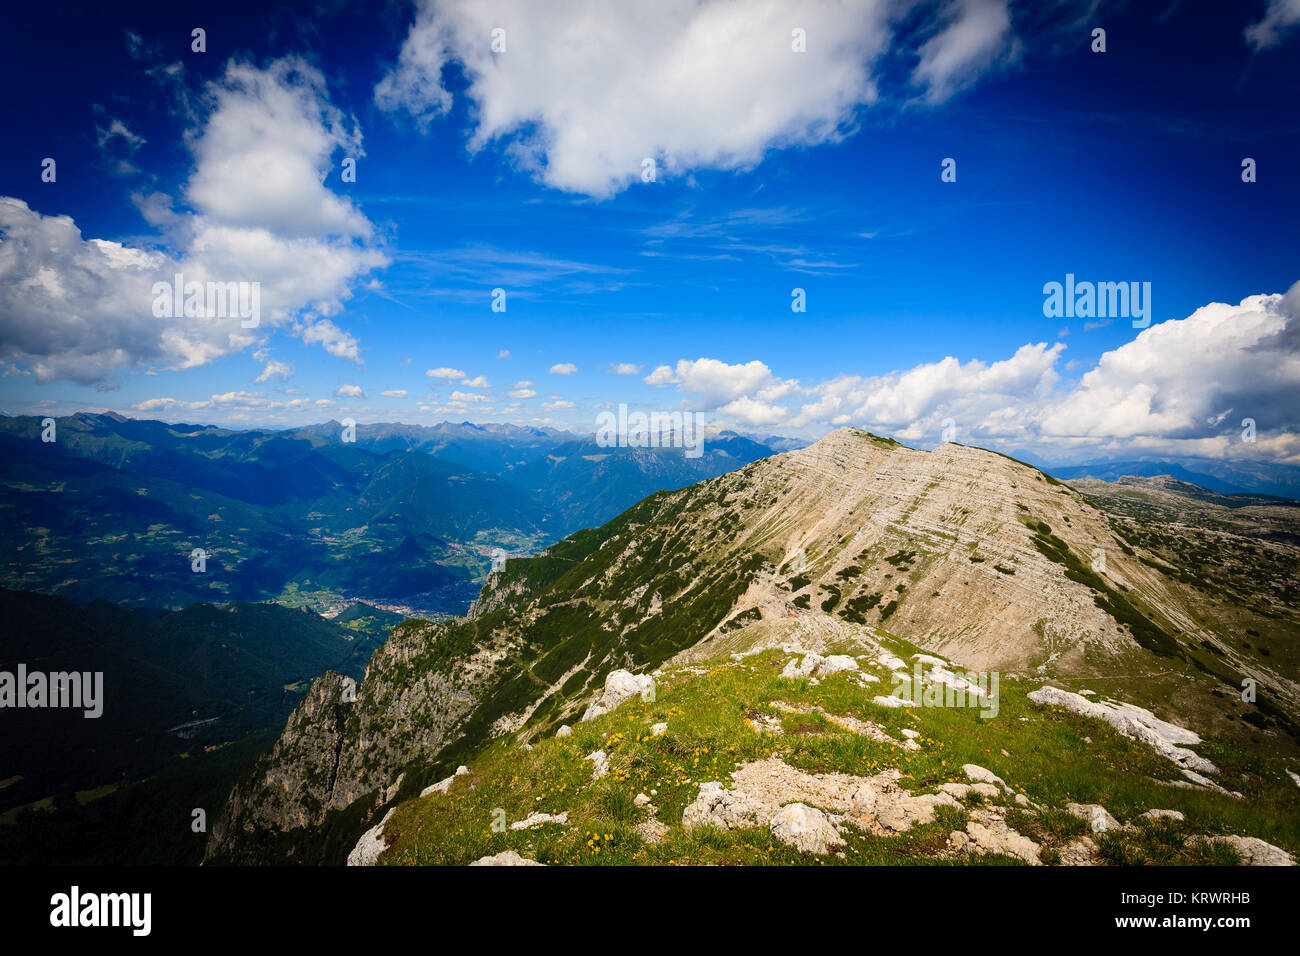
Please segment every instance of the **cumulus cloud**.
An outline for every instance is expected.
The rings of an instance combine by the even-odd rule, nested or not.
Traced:
[[[0,357],[30,367],[39,382],[67,379],[87,384],[104,384],[117,372],[145,366],[191,368],[257,345],[276,327],[289,326],[307,342],[318,342],[335,356],[359,362],[358,341],[325,318],[340,312],[355,280],[388,261],[374,242],[372,226],[349,201],[336,196],[321,184],[336,151],[359,152],[359,135],[329,103],[322,76],[298,58],[285,58],[262,69],[232,61],[221,78],[207,87],[208,110],[205,122],[186,136],[196,164],[183,194],[191,210],[180,214],[165,192],[133,197],[148,222],[167,231],[160,250],[83,236],[70,216],[44,216],[19,199],[0,197],[0,310],[7,318],[0,340]],[[154,315],[155,282],[171,283],[178,273],[186,282],[258,283],[261,319],[257,328],[243,329],[241,317],[206,314],[161,318]],[[106,142],[130,142],[127,132],[109,124]]]
[[[360,386],[353,384],[343,384],[334,393],[334,398],[344,398],[365,399],[365,394]]]
[[[577,373],[578,369],[575,364],[566,362],[553,365],[549,370],[550,374],[565,376],[569,376]]]
[[[625,362],[610,365],[610,372],[617,375],[630,376],[639,374],[642,369],[641,365],[632,363]]]
[[[923,444],[940,442],[951,427],[959,441],[1032,447],[1046,454],[1088,453],[1241,456],[1300,464],[1300,282],[1287,293],[1250,296],[1237,305],[1212,302],[1186,318],[1150,326],[1128,343],[1102,355],[1095,366],[1075,382],[1066,382],[1056,368],[1065,344],[1025,344],[1008,358],[990,362],[952,357],[879,376],[844,375],[814,384],[779,378],[761,361],[733,365],[706,357],[658,367],[644,381],[682,393],[684,406],[712,413],[731,425],[811,432],[852,424]],[[1241,442],[1242,420],[1256,422],[1257,442]]]
[[[1131,342],[1103,355],[1095,368],[1084,375],[1076,389],[1043,419],[1042,432],[1048,436],[1189,439],[1212,436],[1228,418],[1254,417],[1262,427],[1300,430],[1300,286],[1298,282],[1287,295],[1255,295],[1237,305],[1210,303],[1186,318],[1152,326]]]
[[[459,381],[466,378],[466,374],[464,371],[447,367],[440,367],[430,369],[425,372],[426,376],[435,379],[447,381]]]
[[[403,389],[394,389],[392,390],[385,390],[380,393],[383,397],[392,398],[406,398],[408,394],[407,390]]]
[[[888,46],[897,4],[883,0],[801,0],[795,4],[726,2],[722,0],[661,0],[655,4],[599,3],[565,0],[543,5],[522,0],[422,0],[395,67],[379,82],[374,96],[381,109],[406,111],[422,126],[451,110],[452,96],[442,83],[442,69],[455,61],[470,82],[466,94],[476,106],[469,146],[474,152],[497,141],[516,164],[549,186],[604,197],[641,178],[643,159],[652,158],[668,173],[704,166],[730,170],[754,165],[770,147],[834,142],[852,122],[854,109],[877,99],[872,68]],[[792,52],[793,28],[806,30],[806,53]],[[504,29],[505,52],[492,51],[492,31]]]

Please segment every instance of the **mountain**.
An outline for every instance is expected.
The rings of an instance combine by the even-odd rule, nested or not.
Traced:
[[[391,451],[418,451],[473,470],[499,476],[538,458],[552,449],[575,439],[573,434],[562,430],[497,423],[444,422],[433,426],[410,425],[401,423],[357,424],[356,429],[356,445],[382,454]],[[290,433],[334,441],[343,429],[337,421],[294,430]]]
[[[564,432],[507,425],[357,425],[356,442],[345,442],[338,422],[281,432],[135,420],[112,414],[81,413],[57,420],[57,441],[44,443],[39,418],[0,418],[0,513],[7,517],[0,535],[0,581],[12,587],[61,594],[73,599],[179,607],[192,601],[277,599],[326,607],[342,599],[361,599],[402,606],[420,615],[464,612],[497,553],[526,554],[579,528],[599,525],[655,490],[674,489],[771,454],[768,448],[734,435],[708,442],[704,456],[692,460],[676,449],[604,449]],[[202,571],[193,571],[191,555],[198,548],[206,554]]]
[[[925,453],[858,430],[842,429],[805,449],[763,459],[678,491],[655,493],[600,528],[573,534],[535,557],[513,560],[489,578],[469,618],[443,622],[406,621],[371,660],[355,703],[343,700],[337,675],[322,676],[293,715],[276,745],[231,795],[206,851],[211,861],[341,862],[363,830],[391,810],[417,799],[461,761],[490,761],[523,743],[538,747],[564,724],[576,725],[616,671],[651,672],[689,656],[696,677],[737,653],[787,648],[762,666],[783,669],[793,647],[864,654],[891,671],[883,651],[920,650],[1018,682],[1022,693],[1049,679],[1070,688],[1101,682],[1107,696],[1152,707],[1162,719],[1193,722],[1215,739],[1216,754],[1243,747],[1295,760],[1300,688],[1291,648],[1300,634],[1296,603],[1286,596],[1295,571],[1263,581],[1248,601],[1218,592],[1213,583],[1214,554],[1203,542],[1204,565],[1174,567],[1160,527],[1102,511],[1083,494],[1023,463],[993,452],[950,443]],[[675,785],[689,803],[732,742],[700,717],[687,737],[670,739]],[[562,810],[569,796],[554,789],[582,766],[568,744],[551,771],[541,768],[515,791]],[[643,736],[638,719],[673,715],[662,707],[635,711],[617,740]],[[1232,787],[1252,785],[1248,759],[1233,757]],[[773,708],[741,694],[736,705],[754,721]],[[858,722],[884,716],[875,701],[852,712]],[[1247,706],[1239,693],[1246,677],[1258,685],[1258,700]],[[776,684],[782,694],[808,694],[808,685]],[[1268,779],[1287,779],[1271,764]]]
[[[1113,462],[1097,462],[1080,465],[1046,467],[1046,471],[1061,480],[1088,478],[1112,482],[1124,476],[1150,477],[1167,476],[1223,494],[1260,494],[1300,499],[1300,468],[1263,462],[1231,461],[1216,459],[1181,459],[1169,460]]]
[[[62,598],[0,589],[0,614],[6,622],[6,637],[0,652],[0,671],[102,673],[101,715],[87,720],[82,709],[4,709],[0,748],[0,859],[51,863],[87,859],[171,862],[194,861],[201,844],[188,826],[191,808],[217,805],[193,800],[210,783],[223,782],[225,792],[281,727],[315,676],[329,669],[360,678],[366,661],[382,642],[397,617],[359,604],[330,621],[310,611],[266,604],[192,605],[177,611],[154,608],[123,608],[100,600],[81,606]],[[140,806],[169,805],[171,818],[161,839],[136,819]]]
[[[505,479],[542,502],[554,516],[559,533],[600,526],[624,510],[628,505],[660,490],[675,490],[704,479],[718,476],[774,453],[771,448],[730,433],[706,440],[700,457],[688,458],[680,448],[613,448],[601,446],[592,438],[553,447],[546,455],[512,470]]]
[[[477,589],[472,579],[488,570],[492,549],[529,550],[549,539],[544,508],[498,478],[416,451],[372,452],[334,437],[134,421],[117,416],[81,414],[58,420],[56,442],[42,443],[36,418],[0,418],[0,507],[5,515],[0,580],[14,587],[62,594],[79,601],[101,598],[117,602],[177,606],[196,600],[258,600],[311,593],[324,602],[340,597],[413,601],[429,611],[463,610]],[[193,571],[191,555],[196,548],[206,553],[203,570]]]

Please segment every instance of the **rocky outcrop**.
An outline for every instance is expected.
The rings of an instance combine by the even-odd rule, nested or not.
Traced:
[[[1224,844],[1230,846],[1240,858],[1243,865],[1256,866],[1292,866],[1296,865],[1291,855],[1280,848],[1254,837],[1232,836],[1215,836],[1206,838],[1207,842]]]
[[[1033,702],[1047,706],[1058,706],[1084,716],[1104,721],[1116,729],[1120,734],[1146,743],[1155,751],[1186,770],[1203,773],[1217,773],[1218,769],[1212,762],[1187,749],[1187,745],[1197,745],[1203,741],[1195,732],[1157,718],[1150,711],[1132,704],[1095,700],[1051,686],[1044,686],[1026,695]]]
[[[654,679],[647,675],[637,675],[623,669],[610,672],[606,677],[603,692],[600,697],[589,706],[582,716],[581,721],[588,721],[614,710],[623,703],[633,698],[652,694],[654,686]]]

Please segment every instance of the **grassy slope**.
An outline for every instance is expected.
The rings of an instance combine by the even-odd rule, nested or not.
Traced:
[[[872,704],[871,696],[890,691],[888,672],[863,660],[864,669],[883,678],[868,692],[843,673],[822,679],[819,685],[779,677],[788,654],[771,650],[737,662],[723,656],[699,674],[683,668],[666,668],[653,703],[635,699],[602,718],[576,726],[572,737],[546,739],[527,752],[507,738],[490,743],[445,795],[435,794],[400,805],[384,830],[391,846],[380,862],[388,864],[461,864],[508,849],[549,864],[749,863],[756,864],[833,863],[1015,862],[1004,858],[951,857],[944,850],[948,832],[964,825],[964,811],[943,810],[938,822],[892,838],[879,838],[845,827],[848,846],[842,857],[809,857],[774,841],[766,830],[683,830],[680,817],[705,780],[727,781],[738,764],[774,755],[809,772],[869,775],[891,766],[904,771],[903,786],[928,791],[947,781],[966,782],[961,765],[977,762],[1047,809],[1036,816],[1013,811],[1007,821],[1048,848],[1043,858],[1050,863],[1055,848],[1083,833],[1083,823],[1059,810],[1067,802],[1102,803],[1124,823],[1150,808],[1180,809],[1187,823],[1144,825],[1132,833],[1098,838],[1103,858],[1114,863],[1232,862],[1225,850],[1200,847],[1186,838],[1193,833],[1230,833],[1259,837],[1295,853],[1300,849],[1300,791],[1277,764],[1210,741],[1198,749],[1223,767],[1220,781],[1246,798],[1173,787],[1156,781],[1181,779],[1174,765],[1101,723],[1026,700],[1031,683],[1003,681],[999,715],[984,720],[975,709],[939,708],[891,709]],[[817,704],[830,713],[874,721],[896,737],[904,727],[921,733],[922,750],[910,753],[843,730],[821,717],[783,714],[770,704],[773,700]],[[671,828],[657,846],[643,842],[632,829],[646,814],[632,803],[637,793],[654,791],[659,820]],[[491,821],[498,807],[512,823],[534,812],[570,812],[571,827],[548,825],[529,831],[494,832]],[[611,773],[593,784],[587,754],[601,748],[611,756]],[[746,717],[764,713],[782,720],[785,735],[759,734]],[[648,726],[663,720],[670,726],[662,736],[650,737]],[[912,652],[903,642],[892,642],[900,654]]]

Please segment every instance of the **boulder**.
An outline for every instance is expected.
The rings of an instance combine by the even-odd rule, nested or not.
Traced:
[[[1068,813],[1088,822],[1092,833],[1100,833],[1121,828],[1121,824],[1102,806],[1095,804],[1088,804],[1068,803],[1065,808]]]
[[[782,807],[770,821],[770,829],[776,839],[803,852],[825,855],[834,849],[844,845],[844,841],[829,818],[820,810],[801,803],[792,803]]]
[[[612,672],[607,675],[602,695],[588,707],[581,718],[583,722],[592,720],[615,709],[628,700],[648,693],[656,686],[653,678],[648,675],[635,675],[623,668]]]

